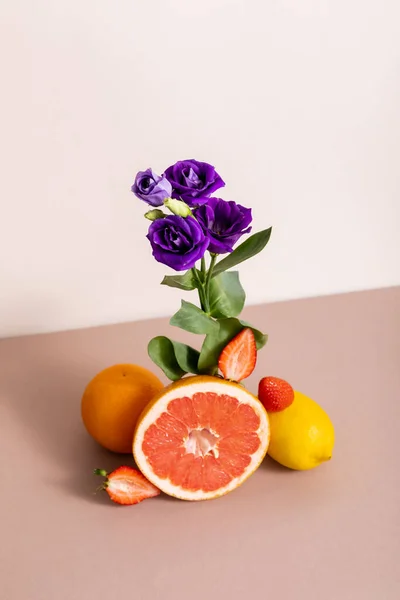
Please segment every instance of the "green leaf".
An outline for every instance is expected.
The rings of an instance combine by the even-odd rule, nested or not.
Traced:
[[[197,287],[195,278],[191,270],[189,270],[183,275],[179,275],[165,276],[161,284],[187,291],[193,290]]]
[[[245,301],[245,293],[239,281],[239,273],[235,271],[221,273],[211,280],[210,285],[210,315],[217,318],[232,317],[239,315],[243,308]]]
[[[188,373],[197,374],[198,372],[198,363],[200,354],[199,351],[185,344],[176,341],[172,341],[172,343],[176,359],[181,369]]]
[[[148,347],[148,354],[155,364],[161,368],[167,377],[173,381],[177,380],[187,373],[198,374],[198,364],[200,353],[193,348],[185,344],[171,340],[164,336],[159,336],[150,340]]]
[[[204,340],[199,359],[198,366],[200,372],[210,373],[214,373],[217,367],[220,354],[224,348],[240,331],[246,327],[252,329],[256,340],[257,350],[260,350],[265,344],[267,340],[267,336],[247,323],[236,318],[219,319],[219,332],[208,334]]]
[[[192,333],[201,334],[206,334],[214,332],[217,334],[219,329],[218,322],[214,320],[198,307],[191,303],[182,300],[181,309],[170,319],[170,324],[181,328]]]
[[[198,364],[199,370],[201,372],[213,372],[217,367],[220,354],[229,341],[243,328],[239,320],[235,318],[219,319],[219,331],[208,334],[203,343]]]
[[[252,235],[225,258],[220,261],[214,268],[213,275],[214,277],[227,270],[254,256],[263,250],[270,238],[272,228],[267,229]]]
[[[180,379],[185,373],[185,372],[180,366],[175,355],[173,343],[170,339],[164,336],[158,336],[152,339],[151,339],[148,345],[148,353],[153,362],[162,369],[162,370],[169,379],[173,381]]]
[[[240,320],[240,323],[245,327],[252,329],[256,342],[257,350],[259,350],[263,348],[267,342],[268,338],[268,335],[263,333],[257,329],[255,329],[252,325],[247,322]]]

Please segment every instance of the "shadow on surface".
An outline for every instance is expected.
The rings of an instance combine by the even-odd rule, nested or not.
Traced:
[[[60,487],[65,493],[93,502],[99,502],[99,497],[108,499],[105,494],[93,495],[101,480],[93,475],[93,469],[99,467],[110,471],[122,464],[133,465],[132,455],[116,455],[101,448],[89,437],[81,421],[80,406],[82,394],[89,381],[101,370],[111,365],[124,362],[138,364],[157,372],[147,355],[148,340],[155,335],[172,335],[167,319],[148,320],[90,329],[4,340],[0,342],[0,397],[6,405],[6,414],[15,415],[10,424],[15,431],[10,432],[10,441],[21,439],[20,427],[26,451],[30,451],[40,473],[45,473],[43,485]],[[267,457],[261,466],[261,470],[279,474],[292,474],[290,470],[282,467]],[[192,336],[174,328],[173,337],[179,341],[193,343]],[[282,344],[280,356],[279,349],[275,344],[276,364],[283,364],[287,351],[286,345]],[[256,389],[256,381],[263,367],[261,362],[258,373],[254,373],[248,381],[248,390]],[[262,323],[269,316],[254,307],[248,311],[257,313],[253,320]],[[286,323],[276,318],[273,323]]]
[[[132,324],[129,334],[119,339],[117,326],[110,340],[103,328],[97,329],[90,333],[82,331],[12,340],[7,340],[7,352],[1,353],[0,378],[0,395],[7,415],[11,416],[9,438],[11,445],[16,438],[21,438],[36,464],[38,473],[43,474],[43,485],[62,489],[66,493],[92,502],[109,501],[106,493],[94,493],[103,479],[92,474],[95,467],[110,471],[123,464],[134,466],[132,454],[114,454],[100,447],[88,435],[81,420],[80,404],[83,392],[87,384],[98,371],[117,362],[130,362],[144,365],[148,360],[143,350],[147,340],[143,335],[143,322],[136,327]]]
[[[267,470],[271,472],[285,474],[292,472],[291,470],[281,465],[275,461],[267,455],[259,468]]]

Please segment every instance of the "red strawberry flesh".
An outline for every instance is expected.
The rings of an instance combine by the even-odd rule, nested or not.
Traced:
[[[250,328],[245,328],[231,340],[223,350],[219,358],[218,366],[225,379],[231,380],[239,382],[248,377],[253,371],[255,367],[257,358],[257,351],[255,338],[253,332]]]
[[[105,489],[111,499],[116,503],[124,505],[131,505],[136,504],[148,498],[154,497],[160,494],[160,490],[147,480],[140,471],[127,466],[121,466],[109,474],[100,469],[95,469],[94,474],[107,477],[103,485],[103,489]]]

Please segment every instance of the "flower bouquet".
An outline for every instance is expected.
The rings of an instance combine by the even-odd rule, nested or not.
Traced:
[[[147,236],[155,259],[174,270],[174,274],[165,276],[161,284],[185,291],[197,291],[198,304],[182,300],[181,307],[171,318],[170,324],[201,337],[195,347],[159,335],[148,343],[148,355],[172,382],[167,388],[151,373],[137,366],[121,365],[125,391],[128,374],[132,376],[136,405],[132,407],[133,452],[138,471],[129,467],[121,467],[109,475],[104,484],[113,501],[131,504],[163,492],[184,500],[206,500],[224,495],[240,486],[259,466],[267,452],[281,464],[294,469],[311,468],[330,458],[334,439],[333,427],[326,413],[312,400],[296,391],[284,380],[274,377],[263,377],[259,383],[258,398],[249,392],[242,383],[254,370],[258,352],[267,342],[267,335],[240,318],[246,300],[237,270],[230,270],[262,251],[270,240],[271,228],[250,234],[252,227],[252,208],[214,196],[215,192],[226,184],[211,164],[194,160],[176,162],[159,176],[150,168],[137,174],[132,189],[133,193],[150,207],[144,215],[150,222]],[[120,427],[114,419],[112,432],[124,427],[126,438],[123,447],[113,441],[102,444],[111,449],[131,452],[132,434],[126,423],[127,409]],[[89,417],[95,395],[96,377],[85,394]],[[103,390],[104,379],[110,380],[110,372],[98,376]],[[92,431],[83,417],[89,432],[101,443],[100,436]],[[105,471],[97,469],[95,474],[107,476]],[[143,383],[138,397],[138,380]]]
[[[178,380],[187,373],[216,375],[218,371],[218,359],[225,345],[244,328],[249,328],[253,331],[258,351],[266,344],[267,336],[238,318],[245,304],[245,293],[239,279],[239,273],[230,269],[261,252],[270,239],[271,228],[255,233],[236,246],[241,237],[251,232],[252,214],[251,208],[210,195],[226,184],[211,165],[193,160],[186,160],[169,167],[162,176],[158,176],[150,169],[137,174],[132,190],[135,195],[152,207],[144,216],[152,221],[147,235],[155,259],[182,274],[169,275],[163,278],[162,284],[186,291],[194,290],[198,292],[199,306],[183,300],[180,310],[171,318],[171,324],[192,333],[205,336],[201,351],[160,336],[150,341],[148,350],[151,358],[164,372],[169,379]]]

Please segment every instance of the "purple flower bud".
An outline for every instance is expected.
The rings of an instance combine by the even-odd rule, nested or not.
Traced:
[[[166,198],[171,197],[172,191],[171,185],[165,177],[156,175],[151,168],[150,168],[145,171],[137,173],[134,184],[132,185],[131,190],[136,196],[150,205],[155,207],[157,206],[161,206]]]

